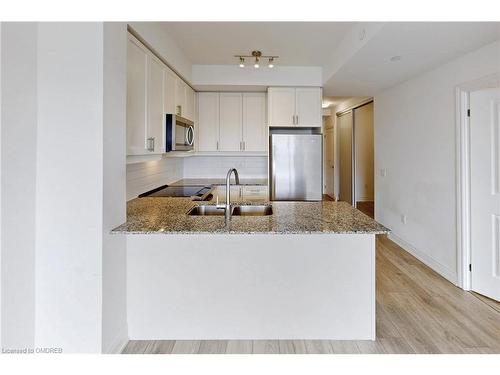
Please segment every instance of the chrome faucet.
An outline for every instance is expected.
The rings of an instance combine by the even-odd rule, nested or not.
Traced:
[[[232,173],[234,172],[236,185],[239,185],[239,176],[237,171],[235,168],[231,168],[228,172],[226,178],[226,200],[225,205],[219,205],[217,200],[217,208],[224,208],[225,210],[225,214],[226,220],[231,218],[231,214],[230,193],[230,181]]]

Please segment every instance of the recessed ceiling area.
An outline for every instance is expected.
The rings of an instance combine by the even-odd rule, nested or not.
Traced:
[[[283,80],[277,83],[275,78],[285,74],[283,69],[308,68],[315,67],[318,71],[318,81],[310,86],[322,85],[324,96],[372,96],[379,91],[395,85],[500,39],[500,22],[289,22],[158,22],[153,24],[171,37],[191,64],[198,67],[204,67],[202,81],[197,74],[192,83],[197,89],[212,90],[216,87],[229,91],[233,86],[250,87],[252,91],[263,91],[267,86],[281,85]],[[240,60],[233,55],[250,54],[254,50],[259,50],[266,55],[279,55],[274,69],[264,69],[267,62],[263,60],[262,69],[254,69],[252,59],[245,60],[245,67],[236,71]],[[288,73],[287,79],[296,80],[306,76],[298,69]]]
[[[324,83],[324,94],[331,95],[371,96],[379,91],[411,78],[488,44],[500,39],[500,22],[394,22],[385,24],[376,35],[334,73],[332,77],[323,77]]]
[[[239,60],[232,55],[249,54],[254,50],[259,50],[266,55],[279,55],[276,65],[301,66],[323,66],[329,59],[346,34],[355,23],[351,22],[161,22],[162,26],[171,35],[193,64],[215,64],[220,65],[237,64]]]

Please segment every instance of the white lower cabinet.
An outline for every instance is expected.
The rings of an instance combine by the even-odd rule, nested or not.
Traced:
[[[198,151],[205,152],[213,151],[226,152],[265,152],[267,147],[266,106],[266,93],[226,93],[206,92],[198,94],[198,121],[197,125],[198,139]]]

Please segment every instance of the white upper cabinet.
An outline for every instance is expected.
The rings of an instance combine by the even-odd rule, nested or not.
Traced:
[[[219,103],[220,109],[219,132],[219,151],[242,151],[243,148],[242,143],[242,93],[220,93]]]
[[[157,57],[133,36],[129,33],[127,51],[127,155],[137,155],[160,154],[165,153],[165,113],[176,114],[178,106],[182,116],[192,120],[196,118],[195,103],[195,92]]]
[[[268,88],[268,112],[269,126],[293,127],[297,126],[306,127],[322,127],[321,102],[321,98],[322,92],[320,87],[306,88],[276,87]]]
[[[141,155],[147,153],[146,148],[147,128],[147,109],[146,92],[147,88],[146,84],[147,80],[147,52],[138,44],[133,39],[129,39],[127,51],[127,143],[127,155]]]
[[[150,153],[160,154],[165,152],[165,116],[163,95],[164,93],[164,75],[165,71],[163,63],[154,56],[149,55],[148,60],[147,100],[147,138],[146,146]]]
[[[186,105],[187,100],[186,99],[187,84],[182,80],[178,78],[176,83],[175,100],[176,105],[175,106],[175,114],[179,115],[180,116],[185,117]]]
[[[318,127],[322,126],[322,94],[320,88],[298,88],[295,90],[296,110],[296,126],[313,127]]]
[[[175,114],[175,108],[176,104],[175,99],[175,95],[177,87],[177,81],[178,77],[173,71],[166,67],[165,68],[165,86],[164,94],[165,112],[168,114]]]
[[[197,139],[197,145],[198,151],[217,151],[219,143],[219,94],[211,92],[202,92],[198,94],[198,124],[196,125]]]
[[[296,101],[294,88],[268,88],[268,100],[269,126],[295,126],[295,109]]]
[[[198,121],[197,125],[198,143],[198,151],[203,152],[213,151],[226,152],[265,152],[267,148],[266,105],[266,93],[228,93],[206,92],[198,94]]]
[[[185,115],[184,117],[193,121],[195,120],[195,96],[196,94],[194,90],[189,86],[187,86],[186,91],[186,106]]]
[[[243,93],[243,143],[243,151],[266,151],[267,146],[266,107],[266,93]]]

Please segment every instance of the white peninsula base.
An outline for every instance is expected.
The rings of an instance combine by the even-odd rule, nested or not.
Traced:
[[[375,234],[185,234],[127,234],[127,255],[128,322],[130,339],[159,340],[252,339],[319,339],[342,340],[375,340]]]

